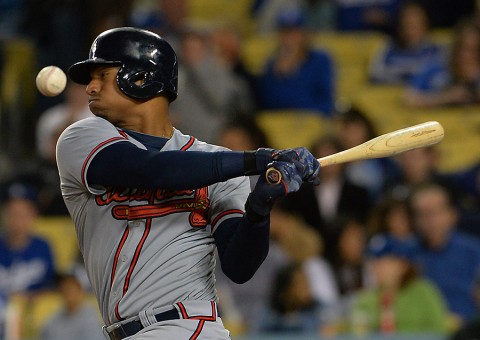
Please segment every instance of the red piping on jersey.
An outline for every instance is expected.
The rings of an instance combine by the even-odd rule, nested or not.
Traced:
[[[216,307],[215,302],[211,301],[212,313],[212,315],[208,316],[201,315],[195,316],[189,316],[184,305],[180,302],[176,303],[179,308],[183,319],[197,320],[208,321],[215,321],[216,319]]]
[[[85,187],[86,186],[85,179],[85,170],[91,158],[100,148],[114,141],[120,140],[124,140],[126,138],[122,137],[113,137],[101,143],[94,148],[89,154],[86,158],[83,164],[81,172],[82,183]]]
[[[142,249],[146,239],[150,231],[151,227],[151,219],[147,219],[146,222],[146,226],[142,238],[136,248],[135,254],[133,259],[130,265],[125,281],[123,289],[123,295],[121,296],[125,296],[125,295],[128,290],[131,277],[131,276],[136,265]],[[115,313],[118,320],[123,320],[123,319],[120,315],[118,310],[120,301],[118,301],[115,308]]]
[[[205,322],[205,320],[201,320],[198,325],[194,333],[189,339],[189,340],[193,340],[197,339],[203,329]]]
[[[136,248],[135,254],[133,259],[131,263],[125,280],[123,291],[123,295],[125,295],[128,289],[131,277],[131,276],[136,265],[142,249],[148,235],[151,229],[151,224],[152,220],[151,219],[147,219],[145,229],[142,238]]]
[[[129,231],[128,224],[123,234],[120,242],[117,248],[111,274],[110,290],[112,287],[118,262],[118,259],[122,249],[127,239],[129,234]],[[116,303],[115,310],[115,314],[118,320],[123,320],[123,319],[120,315],[118,309],[120,300]]]
[[[120,302],[119,300],[116,304],[115,309],[115,314],[118,320],[121,321],[124,319],[120,316],[118,308],[119,308],[119,302]]]
[[[110,288],[111,288],[113,283],[117,266],[119,257],[122,249],[125,243],[129,233],[129,229],[127,225],[124,232],[119,244],[117,248],[111,273],[111,277]]]
[[[179,150],[184,151],[185,151],[189,149],[193,144],[195,140],[195,138],[194,137],[190,137],[189,141]]]
[[[237,209],[230,209],[232,210],[227,210],[219,214],[211,223],[212,227],[215,227],[216,223],[222,218],[227,215],[234,214],[244,214],[244,211]]]
[[[120,130],[118,130],[119,134],[123,136],[127,139],[129,139],[129,137],[124,131]]]

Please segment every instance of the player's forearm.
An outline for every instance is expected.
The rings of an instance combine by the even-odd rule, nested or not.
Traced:
[[[260,165],[256,163],[257,157],[251,153],[227,151],[223,152],[172,151],[158,152],[152,152],[140,149],[129,143],[121,142],[109,146],[97,154],[90,165],[87,174],[87,180],[90,185],[115,186],[138,188],[142,188],[178,190],[191,189],[203,187],[247,174],[251,175],[258,173],[255,168]]]
[[[223,272],[234,282],[240,284],[247,282],[253,276],[265,259],[268,253],[269,247],[270,222],[268,217],[258,222],[251,222],[245,215],[243,218],[231,219],[226,221],[220,225],[214,235]]]

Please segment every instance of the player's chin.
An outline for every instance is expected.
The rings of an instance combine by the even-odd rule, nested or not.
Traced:
[[[104,115],[103,111],[96,102],[92,101],[88,103],[88,105],[91,112],[95,115],[100,117],[104,117]]]
[[[90,110],[95,116],[103,118],[107,119],[106,118],[106,113],[105,115],[104,111],[90,107]]]

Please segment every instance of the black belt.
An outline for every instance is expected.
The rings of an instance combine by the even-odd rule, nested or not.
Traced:
[[[134,335],[143,329],[144,327],[140,321],[141,320],[135,320],[127,323],[121,324],[117,327],[111,330],[112,331],[107,331],[108,337],[109,335],[110,340],[120,340],[130,336]],[[154,316],[157,321],[158,322],[177,319],[180,319],[179,315],[176,309],[175,308],[161,313],[159,313]]]

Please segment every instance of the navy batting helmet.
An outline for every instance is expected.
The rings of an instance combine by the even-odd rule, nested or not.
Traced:
[[[117,76],[117,82],[121,91],[128,96],[137,100],[148,100],[156,96],[165,95],[171,102],[177,98],[178,76],[178,66],[177,57],[172,47],[163,38],[156,34],[146,30],[130,27],[122,27],[108,30],[100,34],[92,44],[89,54],[89,59],[76,63],[69,68],[68,75],[76,83],[86,85],[91,81],[90,72],[93,67],[100,65],[116,65],[120,66]]]

